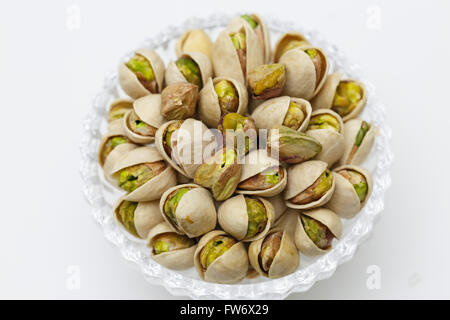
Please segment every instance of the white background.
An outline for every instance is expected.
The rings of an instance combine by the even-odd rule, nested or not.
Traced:
[[[89,110],[92,98],[99,89],[106,73],[113,69],[122,55],[137,46],[143,39],[156,33],[167,25],[180,23],[191,15],[206,16],[215,12],[257,11],[263,15],[293,20],[310,29],[317,29],[331,42],[339,45],[352,61],[360,64],[365,74],[376,86],[378,94],[387,107],[388,121],[393,130],[392,143],[396,158],[391,171],[393,183],[385,199],[386,206],[369,239],[360,247],[353,260],[339,267],[332,278],[318,283],[307,293],[290,295],[292,299],[343,298],[450,298],[450,235],[449,112],[450,1],[280,1],[233,1],[89,1],[73,0],[69,1],[2,1],[0,5],[0,96],[1,100],[0,265],[0,298],[104,298],[169,299],[173,298],[165,289],[147,284],[139,272],[125,261],[116,248],[110,245],[91,216],[81,191],[79,144],[82,130],[82,120]],[[377,265],[381,272],[381,288],[373,291],[367,288],[367,267]],[[72,290],[66,285],[71,265],[80,269],[80,289]],[[69,23],[73,8],[80,11],[80,26]]]

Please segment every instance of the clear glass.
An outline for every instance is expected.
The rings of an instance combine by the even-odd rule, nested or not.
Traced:
[[[233,285],[223,285],[204,282],[198,276],[194,269],[180,272],[167,269],[152,260],[149,256],[149,249],[145,247],[145,243],[130,237],[113,219],[112,206],[121,193],[113,188],[105,181],[97,160],[97,150],[101,137],[105,132],[107,123],[106,116],[109,105],[116,98],[125,96],[118,85],[116,68],[106,78],[103,86],[93,100],[91,109],[84,122],[83,135],[80,148],[82,157],[80,172],[84,183],[83,191],[87,200],[91,206],[92,215],[102,228],[107,239],[118,247],[124,258],[135,263],[149,282],[163,286],[174,295],[184,295],[199,299],[281,299],[293,292],[303,292],[308,290],[315,282],[332,276],[338,265],[351,259],[357,247],[371,231],[376,216],[384,209],[384,195],[391,183],[389,170],[393,157],[390,145],[391,131],[385,120],[385,106],[377,100],[374,86],[361,75],[360,67],[349,62],[336,46],[329,43],[317,32],[308,31],[290,22],[267,19],[267,23],[271,32],[272,44],[286,31],[296,30],[306,35],[313,45],[323,48],[331,62],[331,72],[341,72],[344,76],[358,79],[367,85],[368,92],[368,102],[361,117],[376,125],[378,129],[374,147],[366,162],[363,166],[371,171],[374,183],[373,192],[364,209],[352,220],[343,220],[344,227],[342,239],[333,243],[333,249],[325,255],[317,258],[300,257],[301,263],[297,272],[280,279],[272,280],[261,277]],[[139,47],[147,47],[155,49],[167,63],[175,57],[175,40],[188,29],[202,28],[214,39],[232,17],[219,14],[204,18],[192,18],[179,25],[169,27],[153,37],[145,40]],[[131,51],[123,57],[123,61],[132,55]]]

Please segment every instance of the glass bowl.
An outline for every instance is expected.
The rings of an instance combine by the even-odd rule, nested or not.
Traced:
[[[272,280],[261,277],[254,279],[245,279],[241,284],[225,285],[204,282],[200,279],[194,269],[180,272],[167,269],[152,260],[144,242],[130,237],[113,219],[112,206],[121,193],[113,188],[105,181],[97,159],[97,151],[101,136],[105,133],[107,124],[106,117],[109,104],[118,97],[125,96],[118,85],[117,74],[118,67],[106,77],[103,86],[93,100],[91,109],[84,122],[83,135],[80,148],[82,157],[80,170],[83,181],[83,192],[91,207],[92,215],[102,228],[107,239],[117,246],[124,258],[137,264],[148,282],[163,286],[174,295],[183,295],[198,299],[283,299],[290,293],[307,291],[315,282],[332,276],[338,265],[351,259],[357,247],[372,229],[375,217],[381,212],[384,206],[384,194],[391,182],[389,170],[393,157],[390,145],[391,131],[385,120],[385,108],[376,98],[374,86],[362,76],[359,67],[347,61],[337,47],[329,43],[317,32],[308,31],[290,22],[268,19],[267,23],[271,32],[272,44],[284,32],[296,30],[304,34],[312,44],[323,49],[330,59],[331,65],[330,72],[340,72],[345,76],[358,79],[364,83],[368,90],[368,102],[361,117],[373,123],[378,129],[374,147],[366,162],[362,166],[370,170],[373,176],[373,193],[363,210],[352,220],[343,220],[343,237],[333,244],[333,249],[323,256],[316,258],[309,258],[302,255],[299,269],[294,273],[279,279]],[[205,18],[192,18],[179,25],[167,27],[164,31],[144,41],[139,47],[147,47],[155,49],[167,63],[175,57],[174,47],[176,39],[188,29],[200,28],[206,30],[214,40],[220,30],[224,28],[232,16],[218,14]],[[131,51],[123,57],[123,61],[133,55]]]

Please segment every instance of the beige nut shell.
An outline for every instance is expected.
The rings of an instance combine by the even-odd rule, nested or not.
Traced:
[[[287,45],[290,41],[294,40],[301,41],[305,41],[305,45],[309,45],[309,41],[305,38],[305,36],[300,33],[293,31],[284,34],[278,39],[273,51],[272,62],[277,63],[281,57],[281,52],[285,45]]]
[[[218,230],[214,230],[204,235],[200,240],[197,246],[194,257],[194,265],[200,277],[206,281],[224,284],[231,284],[239,282],[245,277],[249,268],[247,251],[243,243],[239,242],[235,244],[223,254],[214,260],[204,272],[200,262],[200,254],[205,245],[216,236],[221,235],[227,235],[224,231]]]
[[[137,78],[135,74],[124,64],[126,63],[121,63],[119,69],[119,82],[121,87],[126,94],[132,98],[135,99],[142,97],[151,93],[143,86]],[[157,85],[158,92],[162,92],[161,91],[163,87],[165,69],[163,60],[161,58],[154,50],[143,48],[135,51],[135,53],[141,55],[147,59],[150,63],[154,72],[155,78]]]
[[[230,31],[228,30],[224,30],[219,35],[213,45],[212,61],[215,75],[219,77],[229,77],[235,79],[245,85],[246,83],[246,76],[243,74],[238,55],[236,50],[229,35]],[[246,37],[246,74],[258,66],[264,63],[264,55],[259,38],[247,23],[242,25],[240,30],[244,30]]]
[[[184,52],[179,58],[190,58],[196,62],[199,68],[201,75],[203,86],[207,81],[213,74],[212,70],[212,66],[209,58],[204,54],[200,52]],[[177,83],[183,83],[188,82],[183,75],[176,66],[175,61],[172,61],[168,64],[165,75],[166,85],[169,85]]]
[[[297,222],[298,215],[300,214],[301,210],[297,209],[289,208],[285,211],[284,215],[280,218],[278,223],[276,226],[277,229],[281,229],[285,231],[290,235],[292,239],[294,239]]]
[[[355,142],[363,120],[359,119],[353,119],[346,122],[344,126],[344,143],[344,149],[342,157],[340,158],[339,165],[348,164],[358,165],[362,164],[370,152],[373,146],[375,139],[376,127],[371,124],[369,129],[357,150],[354,155],[352,160],[350,163],[348,160],[349,155],[353,147]]]
[[[145,239],[152,228],[158,224],[164,221],[160,213],[159,208],[159,200],[153,201],[139,202],[134,212],[134,223],[137,233],[141,239]],[[118,217],[118,210],[121,203],[125,200],[123,196],[117,201],[113,210],[115,219],[119,224],[123,226],[123,225]]]
[[[276,226],[280,221],[284,215],[287,210],[287,207],[281,194],[278,194],[278,195],[271,197],[266,198],[266,200],[270,202],[272,205],[274,209],[274,219],[273,226]]]
[[[340,133],[332,129],[322,129],[308,130],[304,133],[314,138],[320,142],[322,146],[322,151],[313,159],[323,161],[327,163],[329,168],[337,161],[341,158],[344,151],[344,137],[343,133],[344,129],[344,124],[341,117],[335,112],[329,109],[320,109],[313,111],[311,117],[321,114],[329,114],[333,116],[338,120],[340,127]]]
[[[175,173],[171,167],[167,166],[165,170],[142,185],[133,191],[124,196],[124,200],[141,202],[139,201],[150,201],[159,199],[165,190],[177,184]],[[146,146],[134,149],[122,156],[116,163],[112,171],[112,176],[115,180],[115,185],[117,186],[118,172],[125,168],[143,163],[150,163],[164,160],[155,147]]]
[[[278,97],[267,100],[260,105],[253,111],[252,116],[258,129],[265,129],[269,130],[278,125],[282,125],[283,123],[291,101],[296,103],[301,106],[305,114],[305,118],[301,125],[297,131],[305,131],[308,125],[311,116],[312,110],[310,103],[306,100],[300,98],[296,98],[285,96],[281,96],[283,97]]]
[[[249,247],[249,261],[252,267],[261,275],[273,279],[282,277],[295,272],[298,267],[300,261],[298,251],[292,237],[290,236],[288,232],[284,231],[282,237],[279,249],[276,254],[268,271],[267,272],[262,269],[259,262],[259,255],[261,251],[264,240],[271,234],[283,230],[276,228],[269,231],[265,237],[252,242]]]
[[[188,248],[165,252],[158,254],[153,254],[153,246],[155,237],[161,234],[168,233],[174,233],[171,227],[165,222],[161,222],[151,229],[148,235],[147,240],[147,247],[151,248],[151,258],[158,263],[169,269],[178,270],[182,270],[190,268],[194,266],[194,255],[197,245],[194,245]],[[158,210],[159,213],[159,207]]]
[[[108,120],[110,123],[115,121],[113,120],[109,121],[109,114],[115,110],[115,109],[124,108],[131,110],[133,107],[133,101],[129,99],[119,98],[120,99],[115,99],[110,105],[108,115]]]
[[[192,29],[194,30],[189,30],[184,33],[177,41],[175,45],[175,49],[177,57],[181,57],[185,52],[200,52],[206,55],[210,60],[212,57],[212,41],[208,34],[204,30],[198,29]]]
[[[239,182],[241,182],[260,173],[269,168],[274,167],[280,165],[278,160],[272,158],[267,155],[266,150],[258,149],[259,150],[254,150],[247,154],[243,161],[242,168],[241,177]],[[282,166],[283,174],[283,179],[279,183],[272,187],[268,189],[262,190],[253,190],[253,191],[238,189],[240,188],[236,189],[236,193],[241,194],[258,196],[271,197],[281,193],[285,188],[287,184],[288,179],[287,174],[287,170]]]
[[[234,86],[238,94],[239,99],[239,103],[238,108],[236,112],[244,116],[247,112],[248,98],[248,92],[246,87],[240,82],[232,78],[228,77],[218,77],[213,79],[212,78],[208,79],[202,90],[201,90],[199,94],[198,115],[201,121],[203,121],[207,126],[216,128],[218,126],[221,116],[222,116],[219,102],[217,94],[214,87],[219,81],[224,80],[230,81]]]
[[[288,200],[304,191],[314,183],[327,168],[327,163],[317,160],[311,160],[289,167],[288,172],[288,179],[287,186],[284,192],[284,197],[286,205],[290,208],[297,209],[310,209],[322,206],[330,200],[335,188],[335,184],[334,173],[333,176],[333,180],[331,188],[319,199],[313,202],[302,205],[294,204]]]
[[[334,177],[336,181],[336,187],[332,197],[325,206],[342,218],[350,219],[360,212],[367,202],[371,194],[373,186],[372,178],[369,172],[363,168],[353,165],[345,165],[334,169],[335,174]],[[352,184],[337,172],[343,169],[351,169],[361,174],[365,177],[368,187],[366,196],[363,202],[361,203],[357,194]]]
[[[167,189],[161,197],[159,206],[161,214],[167,223],[171,226],[172,230],[180,234],[185,234],[191,238],[200,236],[214,229],[217,221],[217,215],[216,210],[212,196],[208,190],[195,184],[183,184]],[[175,215],[178,225],[179,226],[174,225],[164,213],[164,205],[169,195],[173,192],[183,187],[192,188],[182,196],[175,211]]]
[[[253,237],[246,239],[245,237],[247,233],[248,225],[248,217],[246,201],[244,195],[237,195],[222,202],[218,209],[218,220],[219,224],[223,230],[231,235],[238,240],[247,242],[256,240],[264,236],[268,232],[272,225],[274,218],[274,209],[271,203],[264,198],[258,197],[256,199],[262,202],[266,210],[267,218],[266,228],[261,232]]]
[[[113,121],[108,124],[108,130],[106,134],[102,138],[99,144],[98,153],[98,161],[102,169],[107,164],[108,160],[116,149],[122,145],[119,145],[110,152],[103,163],[102,160],[101,154],[105,145],[109,138],[116,136],[122,136],[127,137],[126,134],[122,119],[118,119]],[[114,156],[114,161],[109,161],[108,169],[111,170],[112,163],[117,160],[117,155]],[[125,143],[124,145],[128,144],[133,145],[132,143]]]

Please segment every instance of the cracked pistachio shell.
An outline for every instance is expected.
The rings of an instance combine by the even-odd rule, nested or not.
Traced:
[[[200,277],[205,281],[224,284],[231,284],[239,282],[245,278],[249,267],[247,251],[243,243],[239,242],[236,243],[224,253],[213,261],[206,270],[203,270],[200,260],[200,253],[207,243],[215,237],[221,235],[227,235],[224,231],[218,230],[214,230],[204,235],[200,240],[197,246],[194,257],[194,265]]]
[[[296,271],[299,265],[300,260],[298,251],[292,237],[285,231],[284,231],[277,228],[270,231],[261,239],[254,241],[250,244],[248,253],[251,266],[261,275],[273,279],[283,277]],[[282,236],[280,246],[275,255],[268,271],[265,271],[261,266],[259,257],[265,239],[272,234],[279,231],[283,232]]]
[[[286,33],[280,37],[275,45],[273,53],[272,62],[277,63],[280,59],[282,55],[283,51],[283,49],[292,41],[300,41],[304,42],[305,47],[310,45],[308,40],[301,34],[293,31],[291,32]]]
[[[200,52],[184,52],[179,58],[191,58],[197,64],[200,71],[202,82],[203,86],[209,78],[213,75],[211,62],[209,58],[204,54]],[[165,75],[166,85],[169,85],[181,82],[187,82],[187,81],[176,65],[175,61],[172,61],[168,64]]]
[[[274,209],[271,203],[264,198],[256,197],[255,200],[259,200],[265,207],[267,218],[267,222],[264,230],[257,234],[253,237],[246,239],[248,228],[248,218],[247,207],[244,195],[237,195],[221,203],[218,209],[218,221],[221,228],[238,240],[246,242],[256,240],[264,236],[268,232],[272,225],[274,218]]]
[[[339,165],[348,164],[359,165],[364,162],[367,156],[370,152],[373,146],[375,138],[376,131],[376,127],[370,123],[370,128],[365,135],[360,145],[354,155],[351,161],[348,159],[354,145],[363,120],[359,119],[353,119],[348,121],[344,125],[344,143],[344,148],[343,154],[339,162]]]
[[[284,87],[283,94],[288,96],[301,98],[309,100],[315,96],[324,84],[329,67],[328,59],[320,48],[306,47],[301,49],[293,49],[288,51],[280,58],[279,63],[286,64],[286,82]],[[316,70],[314,64],[308,54],[303,51],[307,49],[313,49],[317,51],[325,66],[321,75],[319,75],[319,80],[316,86],[317,79]]]
[[[281,96],[283,97],[279,97],[267,100],[260,105],[255,109],[251,115],[254,120],[256,125],[258,129],[265,129],[269,130],[278,125],[282,125],[288,111],[290,103],[293,102],[299,105],[302,109],[305,116],[304,120],[300,126],[297,131],[305,131],[309,121],[312,111],[310,103],[306,100],[299,98],[294,98],[286,96]]]
[[[313,110],[320,109],[332,109],[334,97],[338,86],[341,81],[351,81],[356,83],[360,87],[362,91],[362,95],[361,99],[353,110],[348,114],[343,117],[344,122],[357,117],[363,110],[367,100],[367,92],[365,86],[360,82],[352,79],[348,80],[342,80],[342,75],[338,73],[334,73],[327,75],[324,85],[314,98],[311,101],[311,103]]]
[[[121,98],[114,100],[110,105],[108,115],[108,122],[110,123],[125,116],[125,112],[126,113],[133,108],[133,101],[129,99],[126,99]]]
[[[317,200],[303,205],[291,203],[289,200],[307,189],[314,184],[314,183],[321,175],[321,174],[327,170],[327,163],[317,160],[311,160],[289,167],[288,172],[288,179],[287,186],[284,192],[284,198],[287,206],[294,209],[311,209],[325,205],[330,200],[335,188],[335,183],[334,174],[331,188],[319,199]]]
[[[341,117],[336,113],[329,109],[319,109],[312,112],[311,117],[312,118],[317,115],[325,114],[329,114],[333,116],[338,120],[339,124],[339,132],[332,129],[320,129],[308,130],[304,133],[314,138],[320,142],[322,146],[322,150],[315,158],[315,160],[320,160],[328,163],[329,168],[337,161],[341,158],[344,151],[344,137],[343,133],[344,129],[344,124]]]
[[[246,83],[246,74],[258,66],[264,63],[264,55],[263,50],[257,36],[248,23],[246,23],[238,30],[233,31],[244,31],[246,35],[246,73],[244,74],[241,67],[238,54],[229,35],[231,30],[225,30],[220,33],[213,45],[212,61],[215,75],[219,77],[227,77],[235,79],[245,85]]]
[[[352,165],[345,165],[334,169],[334,177],[336,181],[336,185],[334,193],[330,200],[325,206],[342,218],[349,219],[353,218],[356,214],[360,212],[367,202],[371,194],[373,185],[370,173],[366,170],[360,167]],[[357,193],[351,183],[345,178],[337,172],[344,169],[351,169],[361,174],[366,179],[367,185],[367,192],[364,201],[361,203]]]
[[[247,154],[243,161],[241,177],[240,182],[241,182],[262,172],[267,169],[272,167],[279,166],[279,161],[273,158],[269,157],[265,150],[254,150]],[[252,190],[254,191],[247,190],[237,189],[235,193],[247,195],[258,196],[271,197],[281,193],[285,188],[288,180],[287,173],[286,169],[282,167],[283,172],[283,176],[282,180],[272,187],[268,189],[262,190]]]
[[[132,98],[135,99],[145,96],[151,93],[142,85],[136,76],[125,64],[126,63],[121,63],[119,70],[119,82],[121,87],[126,94]],[[163,86],[165,69],[163,60],[161,58],[154,50],[148,49],[139,49],[134,52],[146,58],[150,63],[154,72],[155,78],[157,84],[158,92],[161,92]]]
[[[142,121],[156,129],[158,128],[166,121],[160,112],[161,108],[161,94],[149,94],[149,95],[136,99],[133,103],[133,110]],[[131,112],[128,112],[123,119],[123,125],[125,129],[126,136],[132,141],[139,144],[148,144],[154,142],[155,138],[154,136],[144,136],[136,133],[132,131],[129,127],[128,122]]]
[[[288,208],[281,218],[280,218],[278,224],[277,222],[276,227],[277,229],[281,229],[285,231],[290,235],[292,239],[294,239],[297,222],[298,215],[302,212],[298,209]]]
[[[329,229],[336,239],[340,239],[342,232],[342,223],[338,216],[332,211],[328,209],[324,208],[317,208],[319,209],[309,210],[301,213],[312,218],[322,223]],[[300,252],[307,256],[316,256],[321,255],[329,251],[331,248],[324,250],[316,246],[314,242],[309,238],[304,229],[303,225],[301,221],[300,215],[297,215],[297,223],[295,232],[295,236],[294,240],[297,247]]]
[[[150,201],[159,199],[166,189],[176,185],[176,176],[174,171],[166,162],[166,167],[162,172],[155,176],[139,187],[124,196],[124,200],[140,202],[141,201]],[[115,185],[118,186],[118,175],[121,170],[136,165],[146,163],[151,163],[160,161],[164,161],[164,159],[155,147],[146,146],[134,149],[123,155],[115,164],[112,170],[112,176],[115,180]]]
[[[147,247],[151,248],[151,258],[158,263],[169,269],[176,270],[182,270],[190,268],[194,266],[194,254],[197,247],[196,244],[190,247],[157,254],[153,254],[153,246],[157,236],[163,234],[167,234],[174,233],[170,225],[165,222],[161,222],[151,229],[148,235],[147,240]],[[158,207],[158,214],[159,212],[159,205]]]
[[[172,153],[174,153],[174,159],[169,155],[165,151],[163,143],[165,133],[169,125],[179,120],[169,121],[163,124],[157,131],[155,137],[155,146],[165,160],[177,171],[189,179],[193,179],[195,172],[202,163],[197,163],[195,155],[199,154],[203,156],[203,152],[210,142],[205,138],[208,128],[200,121],[191,118],[184,120],[180,127],[177,131],[184,133],[182,134],[176,134],[176,144],[177,148],[172,149]],[[175,159],[183,159],[184,154],[191,157],[183,163],[178,164]],[[200,128],[199,132],[201,141],[194,141],[198,135],[196,128]],[[185,137],[190,137],[190,143],[186,141]]]
[[[198,52],[202,53],[211,59],[212,55],[212,41],[209,36],[206,32],[200,29],[192,29],[194,30],[189,30],[184,33],[177,41],[175,47],[177,57],[181,57],[185,52]]]
[[[159,207],[165,221],[171,226],[172,230],[179,234],[185,234],[191,238],[200,236],[216,228],[217,216],[216,210],[212,196],[208,190],[195,184],[182,184],[167,189],[161,197]],[[164,205],[170,194],[181,188],[193,188],[184,194],[179,201],[174,214],[178,225],[173,224],[164,212]]]
[[[264,56],[263,57],[265,63],[269,62],[271,58],[271,47],[270,32],[264,20],[257,14],[249,14],[249,16],[259,25],[253,29],[259,40],[263,49]],[[243,24],[248,24],[248,22],[239,15],[231,20],[226,28],[232,32],[237,31],[241,28]]]
[[[200,91],[199,96],[198,115],[201,121],[203,121],[207,126],[212,127],[217,127],[219,123],[220,119],[222,115],[218,97],[215,90],[215,86],[219,81],[224,80],[231,82],[234,86],[237,92],[239,100],[238,108],[236,112],[242,115],[245,115],[247,111],[248,99],[248,95],[247,88],[240,82],[236,80],[229,77],[218,77],[213,79],[211,78],[206,81],[204,86],[202,90]]]
[[[159,210],[159,200],[152,201],[138,202],[137,206],[134,212],[134,224],[137,234],[141,239],[145,239],[149,233],[152,228],[158,224],[164,221]],[[123,225],[118,213],[120,206],[124,200],[124,197],[120,197],[113,210],[115,219],[122,227]]]
[[[271,197],[266,198],[266,200],[270,202],[272,204],[274,211],[274,219],[273,226],[277,225],[280,221],[286,212],[287,211],[287,207],[281,194],[278,194],[278,195]]]

